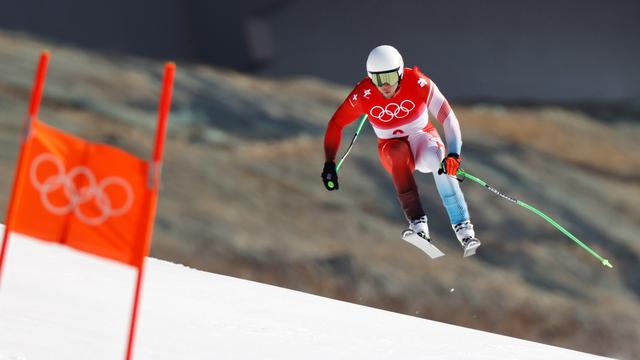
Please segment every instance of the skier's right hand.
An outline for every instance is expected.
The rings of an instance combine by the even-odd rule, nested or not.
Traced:
[[[338,177],[336,169],[336,165],[334,161],[326,161],[324,165],[323,171],[321,176],[324,184],[325,188],[330,191],[337,190],[339,189]]]

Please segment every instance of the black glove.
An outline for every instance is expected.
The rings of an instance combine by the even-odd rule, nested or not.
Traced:
[[[321,176],[324,184],[327,190],[331,191],[339,189],[338,177],[336,169],[336,164],[332,161],[327,161],[324,165],[323,171]]]

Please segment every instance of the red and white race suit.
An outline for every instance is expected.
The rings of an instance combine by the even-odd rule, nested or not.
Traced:
[[[446,175],[438,176],[437,171],[446,152],[445,147],[436,129],[429,120],[429,112],[442,124],[450,153],[460,153],[462,143],[459,122],[449,104],[436,85],[416,67],[405,69],[397,91],[390,99],[385,98],[367,76],[359,82],[340,106],[329,121],[324,140],[325,156],[327,161],[334,161],[339,148],[344,127],[352,123],[361,115],[366,114],[378,138],[378,151],[380,160],[385,169],[391,174],[401,204],[407,218],[411,220],[424,215],[413,174],[415,170],[425,173],[433,172],[439,192],[450,216],[452,223],[458,223],[469,219],[467,207],[457,182],[454,178]]]

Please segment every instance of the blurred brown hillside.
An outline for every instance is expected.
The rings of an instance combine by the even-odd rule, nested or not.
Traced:
[[[201,269],[264,282],[384,309],[628,360],[640,353],[640,166],[640,122],[607,122],[558,107],[505,107],[493,105],[452,105],[462,123],[464,168],[498,188],[543,210],[613,263],[616,268],[607,270],[577,245],[535,215],[500,198],[471,182],[462,184],[479,237],[484,241],[476,257],[463,259],[430,175],[417,175],[430,220],[433,238],[448,255],[434,262],[399,237],[403,222],[390,180],[378,163],[374,133],[366,126],[341,173],[341,190],[327,193],[319,181],[323,160],[322,139],[326,122],[349,89],[311,78],[261,79],[198,65],[179,64],[152,256]],[[5,211],[18,149],[18,136],[39,51],[46,47],[52,54],[42,111],[42,120],[85,138],[120,146],[144,158],[150,156],[162,63],[123,55],[95,53],[43,42],[10,33],[0,33],[0,200]],[[346,144],[353,133],[350,128],[344,135]]]

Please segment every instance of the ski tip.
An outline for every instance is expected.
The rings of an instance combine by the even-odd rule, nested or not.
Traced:
[[[613,268],[612,264],[606,259],[603,259],[602,262],[603,265],[610,268]]]

